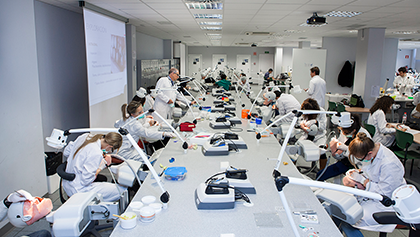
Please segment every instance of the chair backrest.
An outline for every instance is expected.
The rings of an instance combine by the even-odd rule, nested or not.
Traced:
[[[328,102],[329,106],[328,107],[328,111],[336,111],[337,109],[337,104],[335,102],[329,101]]]
[[[370,124],[364,123],[364,128],[368,131],[372,138],[373,138],[374,134],[375,134],[376,130],[375,126]]]
[[[345,111],[345,107],[344,104],[339,102],[338,104],[337,102],[337,112],[344,112]]]
[[[409,133],[405,132],[402,131],[397,129],[396,132],[395,139],[396,137],[396,144],[399,148],[404,149],[408,148],[413,142],[413,135]]]
[[[76,175],[71,173],[67,173],[65,170],[66,168],[67,162],[65,162],[61,164],[57,167],[57,171],[56,169],[58,175],[63,179],[67,180],[72,181],[74,180]]]

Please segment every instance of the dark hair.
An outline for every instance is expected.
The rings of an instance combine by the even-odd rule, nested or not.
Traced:
[[[276,98],[280,97],[282,93],[281,91],[275,90],[274,93],[276,94]]]
[[[341,129],[345,135],[347,135],[351,133],[352,133],[355,129],[356,133],[360,130],[361,126],[361,120],[359,115],[357,114],[351,114],[351,119],[353,120],[353,124],[348,128],[345,128],[341,127]]]
[[[128,119],[129,117],[128,115],[127,117],[127,112],[130,115],[135,113],[138,107],[142,106],[140,102],[136,101],[132,101],[127,105],[128,104],[123,104],[121,108],[122,116],[124,121]]]
[[[372,114],[378,110],[379,109],[380,109],[385,113],[386,113],[390,112],[390,108],[393,103],[394,103],[394,99],[392,97],[388,96],[383,96],[379,98],[378,98],[375,103],[370,109],[370,114]]]
[[[302,104],[301,106],[301,110],[320,110],[320,108],[317,101],[311,98],[307,98]],[[318,115],[316,114],[306,114],[302,116],[307,120],[316,119]]]
[[[227,78],[226,74],[222,73],[224,74],[221,74],[220,76],[222,80]]]
[[[372,139],[369,138],[365,133],[359,132],[349,145],[348,149],[351,156],[359,157],[363,157],[364,156],[369,152],[373,150],[375,146],[375,144]],[[354,165],[355,161],[351,159],[349,159]]]
[[[142,106],[145,104],[146,98],[145,97],[141,98],[136,95],[135,95],[132,100],[133,101],[139,102]]]
[[[398,72],[401,72],[406,73],[407,71],[406,67],[400,67],[398,70]]]
[[[316,66],[314,67],[313,67],[309,70],[314,73],[316,74],[314,75],[319,75],[320,71],[320,69]]]
[[[269,71],[273,71],[273,69],[271,67],[268,71],[271,72]]]
[[[240,76],[245,76],[246,78],[246,74],[245,73],[241,73]]]

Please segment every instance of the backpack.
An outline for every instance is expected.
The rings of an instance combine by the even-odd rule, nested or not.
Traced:
[[[351,98],[350,99],[350,104],[349,102],[350,107],[359,107],[363,108],[365,107],[362,97],[357,95],[358,94],[352,94]]]

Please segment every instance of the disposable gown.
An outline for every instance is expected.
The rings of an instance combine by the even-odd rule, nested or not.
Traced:
[[[172,118],[172,109],[171,105],[166,103],[171,99],[174,103],[176,99],[187,104],[191,104],[189,103],[191,102],[181,95],[178,91],[174,90],[161,90],[163,91],[158,91],[158,92],[155,99],[154,106],[155,111],[160,114],[163,118],[168,119]],[[172,86],[172,80],[168,77],[163,77],[158,80],[158,81],[156,85],[156,89],[169,88],[173,87]],[[161,122],[160,118],[156,117],[156,120]]]

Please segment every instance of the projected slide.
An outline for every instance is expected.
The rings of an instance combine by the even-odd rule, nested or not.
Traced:
[[[127,81],[125,31],[125,23],[94,12],[84,8],[85,40],[86,46],[88,81],[89,95],[89,105],[91,106],[120,95],[124,93],[124,89]]]

